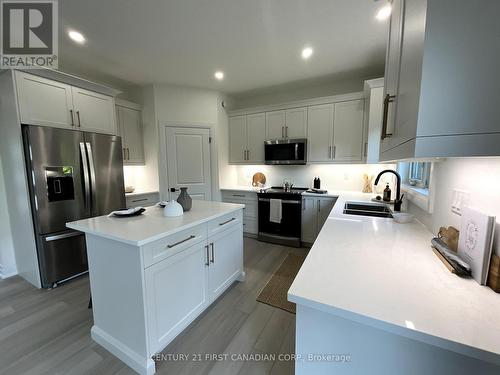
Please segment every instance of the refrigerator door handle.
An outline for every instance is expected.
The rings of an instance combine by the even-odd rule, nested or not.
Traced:
[[[96,188],[95,186],[96,182],[96,178],[94,162],[93,157],[92,150],[90,142],[86,142],[86,146],[88,159],[89,163],[90,179],[90,188],[92,204],[95,205],[96,201]],[[96,207],[92,207],[91,213],[93,216]]]
[[[85,149],[85,146],[83,142],[80,142],[80,153],[83,166],[84,191],[85,199],[85,207],[87,210],[89,206],[90,208],[90,191],[91,193],[90,187],[89,168],[88,161]]]

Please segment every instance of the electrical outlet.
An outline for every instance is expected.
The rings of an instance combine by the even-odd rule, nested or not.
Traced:
[[[462,212],[462,207],[464,207],[468,205],[470,197],[470,192],[462,190],[456,189],[453,190],[451,205],[451,211],[456,214],[461,216]]]

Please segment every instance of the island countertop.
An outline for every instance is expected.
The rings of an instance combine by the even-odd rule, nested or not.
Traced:
[[[181,216],[175,217],[163,217],[163,208],[156,206],[148,207],[142,215],[131,217],[114,217],[102,216],[70,222],[65,225],[69,228],[136,246],[141,246],[164,237],[235,211],[243,209],[244,205],[239,204],[193,200],[192,208]]]
[[[390,219],[356,216],[343,214],[344,203],[348,201],[370,201],[373,195],[339,192],[339,198],[303,265],[288,292],[288,299],[296,303],[354,321],[496,364],[500,364],[500,296],[489,288],[478,284],[472,279],[463,279],[449,272],[431,250],[430,243],[433,236],[421,223],[399,224]]]

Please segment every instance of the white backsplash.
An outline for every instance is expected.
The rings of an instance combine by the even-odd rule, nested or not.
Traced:
[[[332,190],[357,191],[362,191],[363,187],[363,175],[366,174],[375,178],[379,172],[385,169],[395,169],[395,165],[391,164],[361,164],[357,165],[347,164],[329,164],[327,165],[285,166],[254,165],[242,166],[237,166],[237,180],[236,185],[241,186],[250,186],[252,181],[252,177],[254,173],[259,172],[264,173],[267,179],[266,186],[281,186],[284,180],[290,181],[297,187],[312,187],[313,181],[316,176],[320,177],[321,181],[321,188]],[[382,191],[385,187],[385,182],[389,182],[392,189],[394,179],[390,173],[383,176],[377,188],[378,191]]]

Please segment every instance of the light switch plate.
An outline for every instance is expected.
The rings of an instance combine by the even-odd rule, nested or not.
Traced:
[[[462,190],[456,189],[454,189],[452,195],[451,207],[451,211],[456,214],[461,216],[462,212],[462,207],[468,206],[469,201],[470,197],[470,192]]]

